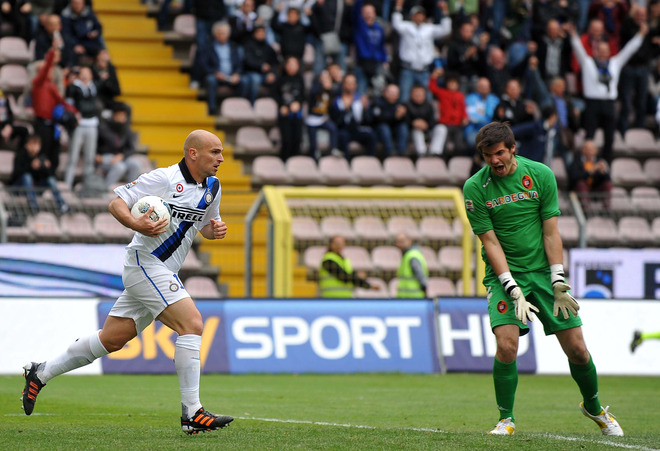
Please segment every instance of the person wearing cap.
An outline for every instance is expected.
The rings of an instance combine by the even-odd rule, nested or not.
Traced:
[[[412,86],[416,84],[427,85],[430,74],[430,69],[434,56],[434,41],[450,34],[451,30],[451,20],[448,15],[447,2],[439,2],[444,15],[439,24],[426,23],[426,10],[421,6],[414,6],[410,11],[410,21],[403,20],[402,11],[404,0],[396,0],[395,11],[392,15],[392,26],[400,34],[399,53],[401,64],[399,82],[401,93],[401,101],[405,103],[409,99]]]

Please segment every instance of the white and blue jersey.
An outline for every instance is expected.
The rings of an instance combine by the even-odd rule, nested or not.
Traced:
[[[195,182],[183,159],[179,163],[165,168],[159,168],[140,176],[137,180],[115,189],[114,192],[125,201],[129,208],[142,197],[149,195],[159,196],[169,204],[172,210],[171,222],[166,231],[157,237],[150,237],[136,232],[127,249],[130,255],[133,250],[142,260],[141,264],[157,263],[161,262],[174,273],[178,272],[186,257],[197,233],[213,219],[220,220],[219,208],[221,196],[220,182],[215,176],[208,177],[201,183]]]

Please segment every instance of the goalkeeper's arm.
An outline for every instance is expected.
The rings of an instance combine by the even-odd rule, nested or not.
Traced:
[[[529,321],[533,320],[532,311],[538,312],[538,308],[534,306],[525,299],[524,295],[511,275],[506,258],[505,254],[494,231],[491,230],[482,234],[478,235],[483,245],[490,264],[494,271],[498,276],[505,290],[514,302],[516,316],[524,325]]]
[[[565,320],[569,318],[569,312],[576,316],[579,309],[579,305],[573,296],[568,291],[572,288],[565,281],[564,269],[562,264],[563,258],[563,247],[561,238],[559,233],[557,216],[544,220],[543,225],[543,238],[544,246],[550,267],[551,271],[551,281],[554,297],[555,298],[553,312],[554,316],[558,316],[560,310]]]

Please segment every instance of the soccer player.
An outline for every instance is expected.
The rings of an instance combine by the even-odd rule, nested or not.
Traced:
[[[159,168],[140,176],[137,180],[115,189],[117,197],[109,203],[109,211],[120,223],[136,232],[127,249],[122,277],[125,289],[112,308],[102,329],[97,333],[77,340],[61,355],[41,363],[33,362],[25,366],[25,386],[22,398],[23,408],[28,416],[32,413],[38,393],[52,378],[88,364],[103,356],[120,349],[156,319],[175,331],[178,335],[175,345],[174,363],[179,380],[182,410],[181,423],[182,430],[189,434],[221,428],[233,421],[232,417],[210,413],[203,408],[199,398],[200,352],[203,323],[201,315],[177,274],[198,232],[206,239],[224,239],[228,226],[220,219],[219,208],[221,194],[220,183],[216,176],[219,165],[223,162],[223,146],[218,136],[203,130],[195,130],[189,134],[184,143],[184,157],[179,163],[166,168]],[[153,207],[137,219],[131,215],[131,206],[145,195],[156,195],[164,199],[172,208],[171,224],[164,218],[154,223],[149,217]]]
[[[514,134],[507,123],[493,122],[483,127],[476,136],[476,146],[487,165],[465,182],[464,191],[467,214],[474,232],[482,241],[482,256],[486,264],[486,273],[483,282],[487,288],[488,308],[491,327],[496,339],[497,346],[493,369],[496,402],[500,413],[500,420],[490,434],[499,435],[512,435],[515,430],[513,408],[518,379],[516,360],[520,335],[530,332],[527,322],[533,320],[533,310],[543,325],[546,335],[555,334],[568,359],[571,375],[580,389],[583,399],[579,406],[583,414],[597,423],[604,435],[623,435],[623,431],[607,407],[603,409],[599,401],[597,372],[582,335],[581,320],[577,313],[579,305],[569,293],[570,286],[565,283],[562,259],[562,244],[557,225],[559,215],[557,185],[551,169],[545,165],[516,155]]]
[[[630,346],[631,353],[634,353],[637,347],[641,345],[644,340],[651,339],[660,339],[660,331],[656,332],[644,332],[636,330],[633,335],[633,339]]]

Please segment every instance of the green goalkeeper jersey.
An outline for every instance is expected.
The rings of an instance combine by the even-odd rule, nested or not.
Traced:
[[[505,177],[492,175],[490,167],[486,166],[466,181],[463,190],[467,215],[474,233],[478,235],[493,229],[501,245],[511,271],[535,271],[549,267],[543,243],[543,221],[561,214],[558,207],[558,199],[556,179],[550,168],[546,165],[520,156],[515,156],[518,166],[513,174]],[[482,255],[485,262],[489,265],[485,252],[482,245]]]

